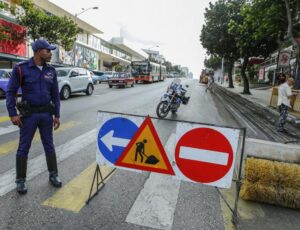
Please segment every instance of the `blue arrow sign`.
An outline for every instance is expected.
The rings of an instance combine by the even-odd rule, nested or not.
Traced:
[[[99,130],[97,142],[98,142],[98,147],[100,151],[105,158],[107,160],[114,164],[118,159],[129,142],[137,131],[139,127],[135,123],[126,118],[118,117],[106,121]]]

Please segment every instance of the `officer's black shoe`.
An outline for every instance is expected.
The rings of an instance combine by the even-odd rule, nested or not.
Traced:
[[[27,163],[27,159],[28,158],[24,157],[17,156],[16,159],[16,176],[17,192],[20,194],[26,194],[27,192],[27,188],[25,183],[26,179]]]
[[[27,189],[25,181],[25,179],[18,179],[16,180],[17,188],[17,192],[20,194],[25,194],[27,193]]]
[[[52,172],[54,173],[50,173],[49,176],[49,180],[51,184],[55,187],[61,187],[62,185],[62,183],[56,172]]]
[[[48,166],[49,176],[49,180],[54,187],[61,187],[62,185],[62,183],[59,177],[58,176],[57,164],[56,155],[55,153],[51,154],[46,154],[47,168]]]

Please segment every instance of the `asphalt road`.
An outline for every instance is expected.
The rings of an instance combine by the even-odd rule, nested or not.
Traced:
[[[168,81],[145,85],[139,84],[132,88],[117,88],[109,89],[106,84],[96,85],[92,96],[79,95],[73,96],[68,101],[62,101],[61,122],[61,128],[54,132],[54,139],[59,161],[59,174],[63,182],[63,186],[60,190],[49,186],[43,149],[38,136],[34,139],[29,155],[28,176],[28,194],[20,197],[15,191],[14,177],[15,153],[18,142],[18,131],[10,126],[10,122],[6,119],[5,99],[0,100],[0,229],[231,229],[230,216],[230,211],[221,198],[216,188],[200,184],[176,180],[165,175],[146,172],[139,173],[127,170],[117,169],[107,181],[105,186],[89,204],[85,205],[95,168],[95,161],[97,149],[96,141],[97,115],[97,110],[134,114],[144,116],[156,116],[155,112],[156,106],[170,82],[170,78]],[[204,86],[199,84],[196,80],[182,80],[190,85],[188,93],[191,97],[188,105],[182,105],[177,114],[167,116],[171,119],[207,123],[222,126],[238,127],[242,122],[236,122],[237,118],[226,109],[221,101],[210,92],[204,93]],[[299,212],[293,210],[257,203],[240,201],[240,218],[239,229],[296,229],[300,223]],[[174,145],[174,137],[176,122],[163,120],[153,120],[162,144],[168,149]],[[232,206],[234,194],[234,183],[231,190],[222,190],[222,192]],[[109,172],[110,168],[101,168],[104,173]]]

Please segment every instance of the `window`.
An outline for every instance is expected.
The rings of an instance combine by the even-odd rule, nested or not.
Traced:
[[[57,70],[56,70],[58,78],[59,77],[63,77],[67,76],[70,71],[71,70],[65,69],[59,69]]]
[[[69,75],[72,76],[78,76],[79,74],[78,70],[72,70],[71,74]]]
[[[77,40],[83,43],[88,44],[88,37],[87,33],[82,30],[81,30],[77,36]]]
[[[83,76],[81,75],[87,75],[87,73],[86,69],[79,69],[79,75]]]
[[[94,48],[99,49],[100,51],[101,47],[101,42],[100,38],[98,38],[92,35],[89,35],[88,38],[88,44]]]
[[[0,78],[5,79],[6,79],[10,78],[10,73],[9,73],[6,71],[0,70]]]

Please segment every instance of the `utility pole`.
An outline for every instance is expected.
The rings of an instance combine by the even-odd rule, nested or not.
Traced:
[[[100,8],[96,6],[95,7],[91,7],[84,9],[86,8],[82,8],[82,11],[78,13],[75,13],[74,18],[75,16],[75,24],[77,24],[77,17],[81,14],[91,9],[95,9],[96,10]],[[76,46],[76,40],[73,47],[73,52],[74,60],[73,65],[76,66],[76,48],[75,50]]]

